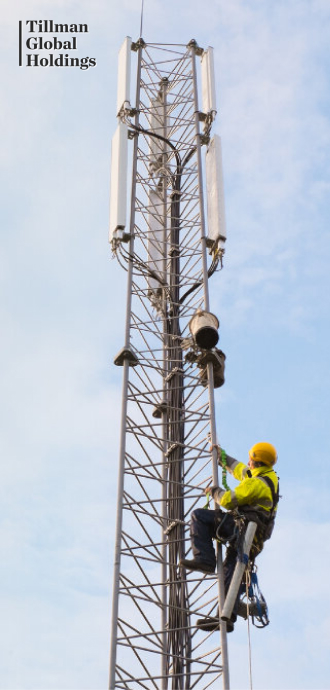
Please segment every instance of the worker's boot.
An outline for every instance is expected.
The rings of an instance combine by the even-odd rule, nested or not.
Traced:
[[[209,632],[215,631],[220,629],[220,622],[219,617],[213,617],[209,616],[202,619],[197,619],[196,627],[201,630]],[[227,632],[228,634],[234,630],[234,621],[231,620],[226,622]]]
[[[199,571],[205,573],[215,573],[215,564],[213,565],[209,563],[204,562],[196,558],[190,560],[188,559],[180,559],[179,565],[184,567],[189,570]]]

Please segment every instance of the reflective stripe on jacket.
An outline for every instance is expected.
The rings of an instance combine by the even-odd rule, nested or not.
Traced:
[[[270,512],[273,506],[273,502],[271,490],[267,484],[262,478],[265,474],[273,482],[275,495],[278,487],[278,478],[274,470],[268,466],[264,466],[249,470],[248,466],[227,455],[226,461],[228,471],[241,483],[233,490],[227,490],[219,489],[213,493],[213,497],[220,506],[228,510],[232,510],[241,506],[253,506],[262,511]],[[249,474],[253,475],[250,478]]]

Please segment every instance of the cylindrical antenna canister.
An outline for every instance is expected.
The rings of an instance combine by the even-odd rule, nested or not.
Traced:
[[[218,331],[219,325],[219,319],[213,314],[206,311],[198,310],[189,323],[189,329],[197,344],[202,349],[211,349],[216,346],[219,339],[219,335]]]

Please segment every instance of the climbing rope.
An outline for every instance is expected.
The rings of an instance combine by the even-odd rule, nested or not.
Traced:
[[[247,609],[247,622],[248,644],[249,666],[249,678],[250,690],[253,690],[252,675],[252,663],[251,640],[250,620],[249,611],[249,599],[250,577],[250,571],[246,568],[246,587]]]
[[[245,571],[244,580],[245,578],[245,593],[244,590],[244,583],[242,586],[241,592],[246,599],[246,609],[248,644],[249,673],[250,685],[250,690],[252,690],[252,664],[251,641],[251,635],[250,616],[253,626],[260,628],[266,627],[269,623],[267,603],[260,589],[256,571],[257,569],[252,560],[250,561]]]
[[[249,680],[250,690],[253,690],[252,675],[252,664],[251,645],[250,625],[249,615],[247,619],[248,639],[248,644],[249,664]]]

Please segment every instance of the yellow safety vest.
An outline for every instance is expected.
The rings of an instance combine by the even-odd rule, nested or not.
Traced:
[[[273,483],[275,494],[277,493],[278,485],[278,478],[274,470],[269,467],[260,467],[251,470],[244,464],[234,460],[234,463],[228,464],[228,471],[241,483],[233,490],[220,490],[214,497],[221,507],[230,510],[244,506],[252,506],[263,512],[269,513],[273,507],[273,501],[271,489],[262,478],[265,474]]]

